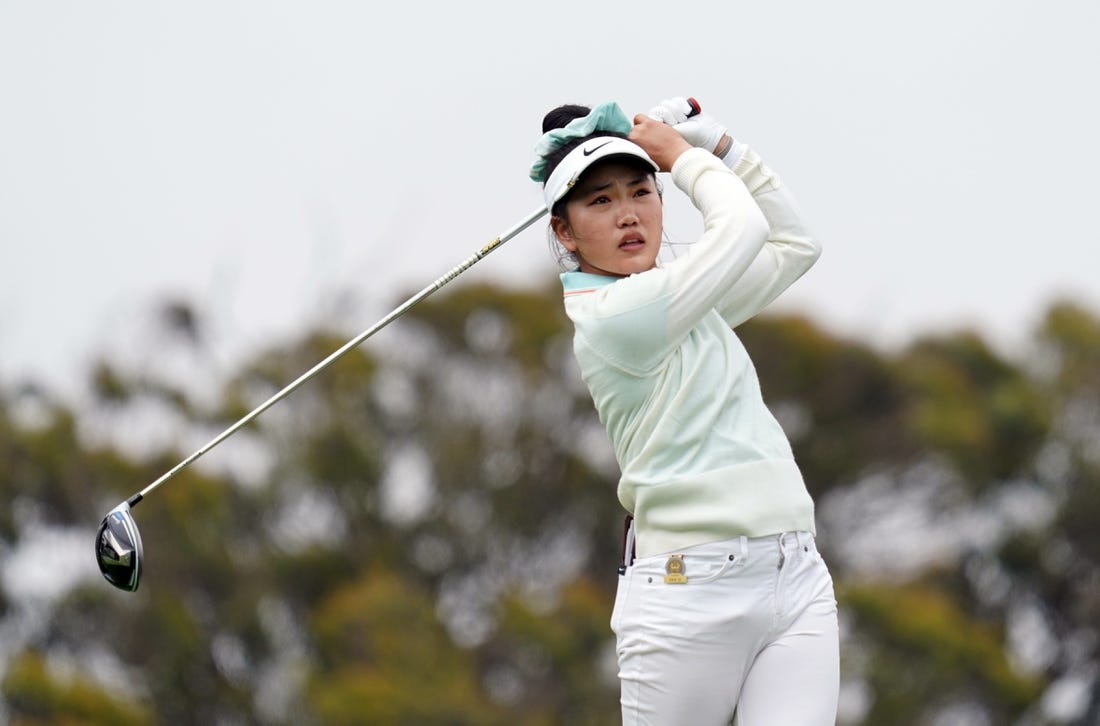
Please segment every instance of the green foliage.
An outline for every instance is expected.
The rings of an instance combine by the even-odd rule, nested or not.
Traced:
[[[97,399],[106,403],[123,404],[127,402],[133,393],[132,387],[128,383],[123,375],[104,361],[99,361],[94,367],[90,377],[92,390]]]
[[[534,724],[597,724],[614,723],[619,719],[620,711],[617,681],[606,670],[615,644],[608,625],[610,615],[608,591],[586,577],[575,581],[564,587],[554,608],[534,608],[530,599],[515,595],[502,600],[498,633],[487,650],[494,668],[515,674],[522,686],[512,706],[515,723]]]
[[[911,390],[906,416],[907,427],[924,443],[947,456],[973,486],[982,488],[1024,470],[1044,441],[1050,424],[1051,410],[1042,390],[1022,372],[1000,358],[980,339],[971,333],[920,341],[909,350],[900,363],[900,374]]]
[[[1096,395],[1100,390],[1100,318],[1082,307],[1071,302],[1066,301],[1054,305],[1050,308],[1039,330],[1039,340],[1052,360],[1056,374],[1055,379],[1063,393],[1071,391]]]
[[[808,488],[818,498],[830,488],[858,477],[877,463],[903,461],[915,455],[920,444],[906,433],[902,424],[906,395],[888,360],[863,344],[835,339],[803,317],[759,317],[741,326],[738,331],[756,366],[765,398],[774,409],[778,404],[793,403],[805,416],[804,432],[790,431],[796,457],[803,469]]]
[[[396,573],[374,567],[357,580],[339,588],[317,606],[311,622],[318,654],[318,666],[309,683],[309,698],[321,722],[331,724],[419,723],[427,724],[480,724],[501,723],[498,712],[482,693],[477,682],[471,654],[461,650],[451,642],[436,618],[430,593],[416,589]]]
[[[0,508],[0,543],[12,543],[17,537],[11,504],[15,498],[19,481],[12,466],[0,466],[0,502],[10,504]],[[0,392],[0,461],[13,462],[18,445],[18,435],[13,422],[9,419],[7,410],[9,403]],[[0,595],[0,604],[2,604],[2,595]]]
[[[47,724],[61,726],[115,726],[122,724],[136,726],[155,723],[144,705],[111,696],[101,685],[79,676],[69,677],[58,677],[51,674],[44,659],[34,652],[23,652],[11,665],[0,686],[12,715],[12,726],[43,726]]]
[[[945,703],[952,697],[987,694],[987,702],[997,704],[1003,718],[1018,715],[1041,693],[1041,682],[1016,674],[1005,655],[1004,644],[994,625],[969,617],[949,594],[931,585],[913,583],[899,586],[881,584],[845,587],[839,594],[840,600],[875,643],[870,655],[869,676],[878,697],[868,718],[868,723],[906,723],[906,713],[915,713],[922,703]]]
[[[16,588],[0,591],[0,625],[24,639],[0,675],[1,704],[16,723],[287,723],[614,724],[619,712],[610,618],[622,513],[615,497],[616,472],[592,404],[571,363],[571,333],[557,289],[518,291],[477,284],[426,300],[387,332],[414,345],[355,349],[242,432],[259,453],[258,473],[237,480],[230,443],[177,476],[136,509],[148,566],[138,593],[123,595],[96,578],[83,581],[31,618],[38,603]],[[998,355],[976,334],[930,336],[893,355],[835,336],[802,316],[761,316],[738,329],[757,366],[766,399],[789,432],[806,480],[821,509],[871,473],[889,478],[930,459],[951,466],[941,512],[995,516],[1009,484],[1022,482],[1044,498],[1035,513],[996,520],[1004,537],[907,582],[871,578],[840,557],[830,563],[842,602],[845,677],[867,686],[869,710],[851,724],[928,724],[951,702],[975,703],[994,724],[1045,724],[1041,695],[1051,682],[1100,659],[1100,645],[1086,637],[1100,620],[1100,478],[1100,319],[1076,305],[1052,306],[1023,360]],[[191,451],[154,446],[137,456],[80,434],[122,420],[151,401],[185,427],[181,438],[206,440],[344,344],[345,334],[316,330],[256,356],[225,382],[217,401],[197,401],[152,360],[141,375],[111,361],[96,363],[89,382],[95,397],[73,410],[35,389],[0,392],[0,558],[27,545],[26,524],[93,529],[106,507],[160,475]],[[1020,604],[1034,605],[1052,654],[1037,673],[1020,673],[1005,633]],[[174,301],[163,310],[167,355],[201,356],[204,327],[188,305]],[[133,677],[134,701],[104,690],[90,671],[51,671],[41,653],[70,653],[69,664],[106,660]],[[846,531],[820,531],[824,547],[844,542]],[[411,451],[423,464],[404,471],[397,460]],[[411,492],[424,498],[406,511],[395,505]]]
[[[547,364],[547,345],[563,335],[571,335],[571,326],[560,303],[560,292],[556,289],[549,291],[531,291],[506,290],[483,284],[461,287],[444,297],[431,298],[409,312],[410,318],[427,324],[449,352],[466,353],[480,342],[479,327],[489,326],[493,317],[503,324],[503,335],[497,348],[495,334],[491,338],[492,353],[517,361],[531,374],[544,375]]]

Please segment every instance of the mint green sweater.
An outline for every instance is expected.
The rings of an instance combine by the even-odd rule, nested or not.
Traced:
[[[753,151],[744,147],[732,171],[705,149],[686,150],[672,168],[672,179],[703,214],[704,232],[688,254],[652,270],[622,279],[572,271],[562,274],[566,312],[575,325],[574,349],[580,369],[611,442],[621,470],[618,495],[623,506],[635,516],[637,554],[642,557],[742,535],[753,537],[788,531],[814,531],[813,505],[785,434],[762,400],[756,370],[732,329],[764,308],[817,261],[821,249],[803,228],[792,197]]]

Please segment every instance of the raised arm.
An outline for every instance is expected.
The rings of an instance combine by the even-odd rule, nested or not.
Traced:
[[[769,229],[765,217],[742,181],[718,159],[703,149],[692,148],[680,153],[672,167],[672,179],[702,213],[705,228],[700,239],[686,254],[667,265],[621,279],[581,303],[588,311],[576,321],[578,331],[605,360],[628,372],[643,375],[657,368],[706,315],[714,315],[722,296],[750,268],[766,241]]]
[[[725,127],[708,114],[700,113],[685,98],[672,98],[661,102],[648,114],[675,128],[692,145],[710,150],[718,156],[742,179],[768,222],[769,232],[766,243],[753,263],[731,286],[724,290],[716,307],[733,328],[758,313],[810,268],[820,255],[821,248],[803,224],[794,198],[775,173],[764,165],[758,155],[743,144],[734,141]]]
[[[673,125],[658,121],[650,115],[637,115],[630,138],[644,148],[662,169],[670,169],[674,183],[685,192],[703,216],[703,234],[687,253],[665,266],[621,280],[592,299],[587,322],[577,328],[605,358],[624,369],[641,375],[657,366],[704,317],[717,311],[729,325],[736,326],[771,302],[812,264],[820,250],[804,230],[791,197],[773,173],[745,145],[733,143],[723,131],[715,133],[715,122],[706,115]],[[711,153],[711,146],[725,153],[728,164]],[[701,147],[685,149],[683,139]]]
[[[805,227],[793,196],[774,173],[762,163],[759,156],[749,148],[736,144],[729,155],[738,154],[732,160],[727,155],[727,163],[743,181],[761,210],[769,226],[767,241],[744,274],[725,290],[716,306],[728,324],[734,327],[757,314],[807,271],[820,256],[821,246]]]

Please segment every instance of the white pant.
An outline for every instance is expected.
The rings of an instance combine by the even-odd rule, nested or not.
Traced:
[[[809,533],[792,533],[768,537],[735,539],[688,548],[681,553],[686,584],[665,583],[669,554],[638,559],[620,576],[611,625],[616,632],[623,724],[710,726],[729,724],[736,708],[738,726],[822,726],[835,724],[839,684],[838,625],[832,579]]]

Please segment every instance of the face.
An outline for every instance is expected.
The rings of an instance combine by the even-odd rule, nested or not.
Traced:
[[[566,217],[552,217],[551,226],[562,245],[577,257],[581,271],[610,276],[626,276],[654,268],[663,233],[663,204],[654,176],[631,165],[612,161],[589,169],[572,191],[566,205]]]

